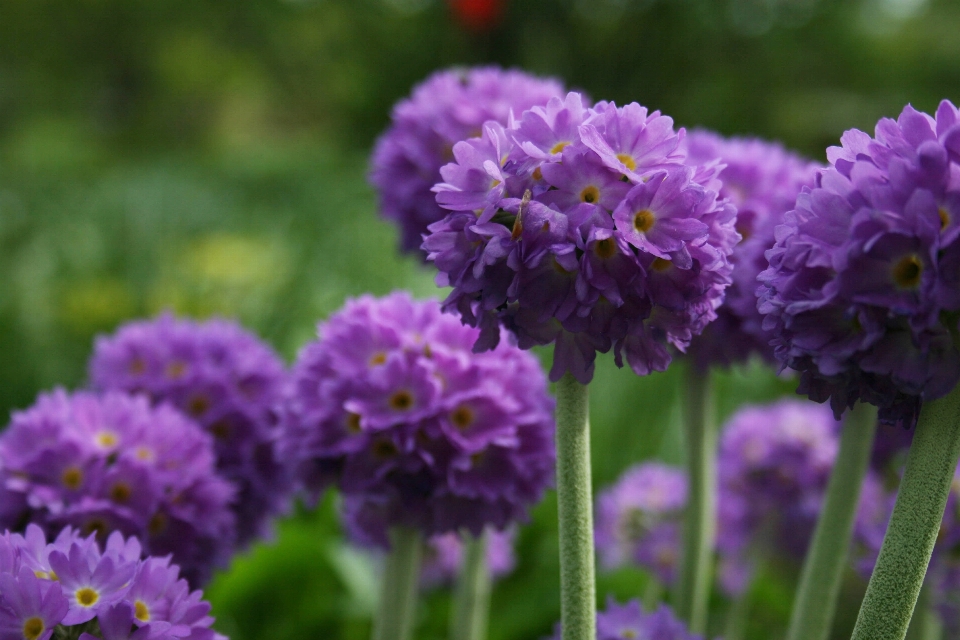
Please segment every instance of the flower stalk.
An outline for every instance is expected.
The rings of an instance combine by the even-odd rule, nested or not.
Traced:
[[[419,577],[423,543],[422,536],[417,530],[403,527],[393,527],[390,532],[391,548],[387,556],[382,579],[379,609],[374,624],[372,640],[411,640],[415,619]]]
[[[683,394],[684,402],[684,420],[689,480],[689,498],[684,524],[683,547],[679,577],[677,611],[679,616],[688,622],[691,633],[703,634],[706,628],[707,610],[712,574],[712,560],[716,523],[716,467],[717,433],[710,375],[691,365],[687,370]]]
[[[596,633],[596,598],[590,453],[587,385],[580,384],[568,371],[557,383],[557,484],[560,552],[562,640],[594,640]]]
[[[457,581],[454,597],[451,624],[451,640],[485,640],[486,634],[491,588],[491,577],[486,556],[489,534],[485,531],[477,538],[466,532],[462,534],[463,550],[463,565]]]
[[[946,396],[923,404],[895,505],[874,570],[871,576],[851,640],[904,640],[922,585],[940,526],[960,453],[960,384]]]
[[[834,617],[842,576],[846,567],[853,527],[863,479],[867,469],[877,424],[877,409],[872,405],[860,402],[849,411],[841,433],[839,450],[827,487],[821,512],[805,559],[788,629],[787,640],[824,640],[828,637]]]

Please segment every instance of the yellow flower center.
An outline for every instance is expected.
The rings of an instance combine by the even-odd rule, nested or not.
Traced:
[[[636,168],[636,162],[630,154],[621,153],[616,155],[616,158],[626,166],[630,171],[634,171]]]
[[[564,141],[562,141],[557,143],[550,149],[550,153],[553,154],[560,153],[564,148],[571,143]]]
[[[473,424],[475,417],[473,410],[465,405],[461,405],[451,412],[450,417],[451,422],[461,431],[465,430]]]
[[[348,432],[354,434],[360,433],[361,431],[360,415],[355,413],[347,413],[345,421],[345,427]]]
[[[101,537],[107,530],[107,522],[101,518],[93,518],[84,525],[81,530],[84,535],[94,534],[98,537]]]
[[[951,220],[950,213],[945,207],[941,207],[938,209],[938,213],[941,224],[941,231],[945,229],[950,224]]]
[[[218,440],[227,440],[231,432],[231,427],[228,421],[223,419],[214,422],[209,428],[210,433]]]
[[[638,636],[637,632],[632,629],[624,629],[621,633],[621,637],[624,640],[635,640]]]
[[[155,458],[154,453],[149,447],[144,446],[140,446],[135,449],[135,457],[140,460],[145,461],[151,461]]]
[[[171,379],[179,379],[187,372],[187,364],[176,359],[168,364],[165,369],[165,375]]]
[[[203,394],[198,393],[191,396],[187,402],[186,409],[189,414],[194,417],[201,417],[207,412],[210,407],[210,400]]]
[[[81,485],[83,478],[83,474],[80,468],[74,466],[66,469],[63,473],[61,479],[64,486],[72,490],[76,490]]]
[[[398,449],[393,442],[387,439],[379,439],[373,443],[372,450],[374,455],[378,458],[383,459],[392,457],[398,453]]]
[[[148,524],[148,532],[152,535],[157,535],[163,532],[167,526],[167,518],[165,514],[161,512],[156,512],[151,518]]]
[[[55,581],[59,579],[55,572],[51,569],[48,573],[48,571],[35,570],[34,573],[36,577],[42,579]]]
[[[110,497],[112,501],[122,504],[128,501],[132,493],[131,487],[127,483],[119,482],[114,484],[110,491]]]
[[[383,365],[386,361],[387,357],[385,352],[380,351],[376,353],[370,358],[369,363],[372,366]]]
[[[902,289],[915,289],[920,283],[923,266],[918,256],[914,255],[909,255],[902,258],[893,266],[892,273],[895,284]]]
[[[148,622],[151,618],[149,609],[146,604],[142,601],[138,599],[134,604],[134,614],[136,618],[142,622]]]
[[[651,266],[655,271],[660,272],[666,271],[668,269],[672,266],[672,261],[658,257],[652,262]]]
[[[589,185],[580,192],[580,201],[586,203],[593,204],[599,201],[600,195],[599,189],[595,186]]]
[[[607,239],[600,240],[594,243],[593,250],[598,257],[602,259],[608,259],[616,254],[616,244],[613,238],[605,238]]]
[[[26,640],[35,640],[44,632],[45,628],[44,621],[40,618],[35,616],[30,618],[29,618],[24,622],[23,629],[23,635]]]
[[[138,375],[143,374],[146,370],[146,364],[142,358],[138,357],[134,357],[128,364],[128,370],[130,374],[134,375]]]
[[[96,590],[89,587],[85,587],[77,590],[75,593],[76,600],[81,606],[88,607],[93,606],[99,599],[99,595]]]
[[[411,408],[414,400],[412,394],[406,390],[401,390],[394,393],[389,399],[389,406],[393,409],[399,411],[405,411]]]
[[[539,166],[534,169],[532,176],[533,180],[538,181],[539,181],[543,178],[541,169]]]
[[[119,439],[117,435],[110,431],[105,430],[98,433],[94,438],[97,445],[103,448],[111,448],[117,445]]]
[[[653,212],[648,209],[642,209],[634,214],[633,226],[638,232],[645,233],[649,231],[652,227],[654,225],[655,219]]]

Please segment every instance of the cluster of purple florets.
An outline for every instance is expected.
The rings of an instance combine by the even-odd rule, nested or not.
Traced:
[[[229,508],[235,492],[234,487],[216,474],[212,439],[170,406],[151,407],[145,398],[113,392],[101,395],[85,392],[69,394],[60,389],[40,397],[30,409],[14,413],[10,425],[0,438],[0,528],[19,529],[27,522],[37,523],[51,536],[69,524],[85,534],[95,532],[102,543],[113,530],[139,537],[146,552],[155,555],[171,554],[194,585],[207,580],[213,568],[227,564],[235,535],[235,519]]]
[[[775,360],[769,343],[773,336],[762,328],[762,317],[757,308],[757,277],[768,265],[764,252],[774,244],[774,228],[782,223],[785,213],[794,207],[797,196],[804,186],[812,186],[819,165],[802,159],[779,144],[756,139],[735,138],[725,139],[712,132],[698,130],[689,133],[684,141],[690,162],[703,163],[719,158],[725,166],[719,175],[722,185],[720,196],[728,199],[737,208],[736,229],[743,239],[736,246],[730,259],[733,266],[732,283],[726,290],[723,303],[717,311],[717,316],[691,344],[689,353],[697,367],[704,371],[713,364],[728,365],[745,361],[754,353],[769,361]]]
[[[596,640],[623,640],[627,639],[646,640],[702,640],[702,636],[689,632],[686,625],[666,605],[660,604],[654,611],[646,612],[638,600],[633,600],[621,605],[611,598],[607,602],[606,610],[597,612],[596,625]],[[561,628],[558,624],[553,636],[544,640],[561,640]]]
[[[486,524],[501,528],[524,516],[552,481],[554,465],[552,398],[547,394],[546,381],[535,358],[504,341],[494,350],[479,355],[470,352],[479,332],[442,313],[438,302],[416,302],[403,292],[380,299],[366,296],[350,301],[319,328],[320,339],[302,349],[292,375],[291,395],[286,405],[286,428],[281,452],[306,487],[315,492],[334,482],[343,493],[345,517],[354,539],[371,544],[387,545],[386,529],[393,526],[410,526],[428,536],[465,528],[478,536]]]
[[[960,309],[960,115],[952,103],[943,100],[934,118],[906,106],[898,120],[881,119],[873,137],[859,130],[848,130],[841,139],[842,146],[827,149],[831,166],[819,174],[814,188],[804,190],[777,233],[777,243],[767,254],[770,267],[760,275],[760,311],[766,315],[763,328],[774,333],[775,354],[783,364],[801,372],[800,391],[821,402],[829,399],[836,416],[859,400],[878,405],[881,422],[913,426],[923,399],[943,397],[960,379],[960,347],[957,340]]]
[[[170,557],[141,559],[141,547],[136,538],[126,538],[116,532],[110,535],[101,550],[94,536],[82,537],[74,529],[66,528],[50,544],[39,527],[31,524],[23,535],[7,532],[0,535],[0,637],[24,640],[47,640],[52,637],[85,640],[209,640],[226,639],[211,629],[210,604],[203,600],[201,591],[191,591],[187,581],[180,578],[178,566],[170,564]]]
[[[391,125],[378,141],[372,154],[370,180],[378,192],[381,214],[400,226],[401,248],[408,253],[418,251],[428,225],[442,218],[446,213],[437,204],[431,189],[440,179],[440,168],[452,159],[452,149],[455,143],[479,135],[484,122],[493,121],[506,125],[512,113],[518,115],[530,107],[546,104],[551,97],[563,95],[564,89],[559,81],[537,78],[517,70],[504,71],[494,66],[468,69],[453,69],[436,73],[414,88],[412,95],[394,106]]]
[[[671,360],[669,345],[681,350],[714,318],[731,275],[730,253],[739,236],[734,229],[735,207],[718,196],[720,164],[689,166],[681,144],[684,132],[674,130],[672,119],[634,103],[621,107],[605,101],[589,107],[580,94],[570,93],[564,99],[554,98],[544,107],[534,107],[506,126],[488,121],[481,137],[457,143],[453,150],[455,161],[440,169],[444,181],[436,186],[437,202],[449,212],[444,219],[431,225],[422,245],[439,271],[437,284],[454,287],[443,307],[458,314],[464,323],[479,328],[478,352],[496,346],[503,325],[516,335],[521,348],[554,343],[554,358],[550,378],[557,381],[567,370],[583,384],[592,378],[596,353],[614,350],[618,366],[625,359],[638,375],[665,369]]]
[[[751,406],[739,410],[725,425],[719,445],[718,460],[719,489],[717,547],[720,554],[719,582],[727,593],[740,595],[748,586],[754,572],[752,550],[765,549],[767,553],[802,558],[816,524],[828,479],[838,450],[838,424],[826,408],[808,402],[786,399],[767,406]]]
[[[443,585],[449,586],[455,582],[463,566],[464,546],[463,538],[455,532],[451,532],[433,537],[426,541],[420,573],[420,584],[427,588]],[[485,533],[485,555],[486,567],[492,579],[500,578],[512,572],[516,565],[514,549],[515,528],[511,527],[504,530],[488,529]]]
[[[598,495],[595,531],[595,542],[602,564],[609,569],[636,564],[650,571],[665,585],[673,584],[680,552],[680,542],[683,513],[687,503],[687,475],[680,469],[659,463],[651,462],[637,465],[627,470],[615,484]]]
[[[271,519],[288,508],[291,480],[287,468],[278,458],[274,447],[279,433],[275,407],[281,401],[286,372],[283,362],[270,347],[234,322],[217,319],[199,322],[163,314],[157,319],[127,323],[115,335],[98,337],[89,367],[94,388],[146,395],[154,403],[168,403],[182,411],[214,438],[217,472],[237,486],[237,495],[232,504],[237,524],[237,543],[242,546],[268,533]]]

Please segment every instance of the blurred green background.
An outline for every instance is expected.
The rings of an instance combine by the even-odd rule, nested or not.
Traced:
[[[941,98],[960,99],[960,3],[936,0],[504,0],[489,21],[467,19],[485,0],[0,0],[0,413],[27,406],[41,388],[81,385],[93,337],[128,319],[170,308],[189,315],[233,315],[274,344],[289,360],[313,334],[315,324],[353,295],[408,287],[421,297],[441,295],[417,260],[396,256],[394,230],[376,216],[374,196],[365,182],[366,158],[374,138],[388,123],[390,106],[434,69],[455,64],[498,63],[561,78],[596,98],[639,102],[673,116],[678,124],[778,139],[818,160],[847,127],[871,128],[879,116],[897,114],[906,102],[931,112]],[[375,592],[371,561],[342,544],[332,495],[313,512],[301,511],[280,526],[277,539],[240,558],[208,588],[220,630],[236,640],[300,638],[366,639]],[[642,380],[602,359],[593,389],[595,486],[607,485],[633,461],[655,456],[680,463],[677,396],[681,376],[677,369]],[[520,640],[548,634],[559,614],[555,503],[551,495],[519,536],[519,569],[495,590],[490,640]],[[773,565],[755,588],[750,638],[775,638],[786,624],[795,567]],[[756,365],[720,376],[720,412],[726,416],[739,404],[789,393],[793,384]],[[424,601],[418,639],[445,638],[448,594],[434,591]],[[600,593],[640,594],[645,577],[637,570],[601,576]],[[851,577],[837,625],[837,638],[851,625],[862,585]],[[718,623],[725,604],[718,596],[713,603]]]

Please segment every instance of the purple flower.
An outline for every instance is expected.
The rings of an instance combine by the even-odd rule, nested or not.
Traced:
[[[294,368],[290,393],[285,407],[282,458],[289,461],[301,483],[315,494],[333,482],[344,493],[346,519],[355,539],[368,544],[386,545],[386,528],[396,525],[413,526],[428,536],[466,528],[476,535],[487,525],[502,528],[525,515],[528,507],[538,501],[552,480],[554,465],[552,401],[536,359],[504,341],[498,348],[478,355],[470,352],[479,332],[442,313],[436,301],[416,302],[403,292],[378,299],[368,296],[352,300],[318,328],[320,339],[304,347]]]
[[[201,591],[191,592],[186,581],[180,578],[178,567],[169,564],[169,557],[140,559],[141,544],[134,538],[125,539],[116,531],[101,550],[93,535],[83,539],[73,528],[65,528],[53,543],[47,544],[41,529],[31,524],[24,535],[6,533],[0,546],[10,551],[15,562],[12,566],[0,566],[0,640],[47,640],[56,629],[57,637],[112,640],[214,640],[209,603],[203,601]],[[49,558],[55,572],[36,571],[31,564],[39,558]],[[99,629],[100,635],[92,635],[93,629]]]
[[[719,495],[717,548],[720,554],[719,582],[727,593],[737,595],[747,588],[752,574],[752,550],[757,549],[801,559],[814,529],[838,446],[838,425],[827,408],[803,401],[786,399],[767,406],[751,406],[741,409],[728,420],[721,434],[718,456]]]
[[[687,482],[685,473],[681,470],[661,463],[649,462],[629,468],[614,485],[601,492],[597,498],[597,511],[595,541],[602,563],[609,569],[629,564],[637,564],[654,573],[663,584],[669,585],[674,582],[680,550],[680,538],[683,512],[687,502]]]
[[[549,377],[556,381],[568,370],[583,384],[592,378],[596,353],[613,350],[619,367],[626,361],[638,375],[665,369],[671,358],[668,347],[684,350],[714,317],[733,269],[728,258],[739,236],[734,229],[735,208],[718,196],[720,165],[689,165],[681,143],[684,131],[674,132],[672,119],[633,103],[622,108],[607,102],[588,108],[579,94],[572,93],[527,111],[511,123],[485,125],[481,137],[459,142],[453,147],[454,161],[440,170],[444,181],[434,187],[437,201],[449,214],[430,226],[422,246],[438,269],[437,284],[454,287],[443,308],[458,313],[465,324],[481,329],[475,350],[482,351],[498,345],[501,325],[515,335],[521,348],[554,343],[554,363]]]
[[[827,149],[831,166],[819,174],[814,188],[804,190],[776,233],[777,244],[766,253],[770,267],[760,275],[759,310],[765,315],[764,328],[774,333],[775,354],[782,364],[802,372],[799,390],[820,403],[829,399],[836,416],[859,400],[878,405],[881,422],[913,426],[923,400],[944,396],[960,379],[960,351],[956,338],[960,313],[960,241],[960,141],[960,115],[952,104],[943,100],[934,118],[906,106],[898,120],[882,119],[877,125],[874,139],[859,130],[848,130],[841,139],[842,146]]]
[[[414,89],[410,97],[394,106],[391,125],[377,142],[371,159],[370,180],[378,191],[381,214],[400,226],[402,251],[417,252],[428,225],[442,218],[446,214],[437,204],[430,187],[440,180],[440,168],[452,159],[454,145],[459,141],[480,135],[481,127],[489,120],[506,126],[512,113],[518,116],[530,107],[546,104],[549,99],[563,94],[563,86],[555,80],[537,78],[516,70],[503,71],[495,66],[442,71],[434,74]]]
[[[702,640],[702,636],[690,633],[685,624],[675,616],[671,609],[666,604],[660,604],[655,611],[645,612],[638,600],[632,600],[620,606],[611,596],[608,600],[606,610],[597,613],[597,640],[623,640],[627,639],[646,640]],[[561,640],[561,629],[559,623],[553,636],[543,640]]]
[[[49,534],[71,524],[85,533],[96,533],[104,543],[111,530],[141,537],[146,554],[172,554],[193,582],[205,581],[214,567],[223,566],[232,551],[235,527],[229,507],[235,488],[215,473],[212,439],[177,411],[166,405],[150,408],[147,399],[110,391],[102,396],[85,391],[72,394],[59,390],[40,396],[32,408],[14,413],[11,424],[0,437],[0,483],[26,507],[0,526],[15,527],[26,521],[38,524]],[[55,569],[53,558],[45,556],[43,537],[36,533],[32,541],[28,535],[29,560],[39,572]],[[117,557],[139,556],[139,548],[115,549]]]
[[[742,238],[732,254],[733,280],[717,313],[718,317],[692,343],[689,352],[696,366],[703,370],[714,364],[725,366],[747,360],[754,352],[771,361],[775,359],[769,343],[773,336],[762,329],[762,318],[757,309],[757,275],[769,266],[763,253],[774,245],[774,228],[783,222],[785,213],[793,207],[802,187],[813,186],[818,165],[804,160],[777,144],[757,139],[737,138],[725,139],[709,131],[693,131],[685,138],[684,145],[691,161],[703,164],[718,160],[725,165],[718,177],[724,182],[719,195],[729,199],[737,208],[736,227]]]
[[[420,583],[423,588],[432,588],[440,586],[448,586],[454,584],[461,570],[463,562],[463,540],[455,531],[431,537],[425,542],[425,546],[420,576]],[[503,531],[490,528],[486,529],[486,558],[487,568],[492,578],[498,579],[512,572],[516,564],[514,549],[515,528],[511,527]]]
[[[95,388],[145,394],[155,403],[168,402],[187,414],[214,437],[217,471],[237,486],[238,494],[231,507],[236,515],[238,544],[244,546],[256,538],[269,534],[272,518],[286,512],[289,506],[290,480],[287,469],[276,456],[277,425],[273,408],[279,402],[285,374],[283,363],[271,348],[235,323],[219,319],[197,322],[164,314],[155,319],[128,323],[112,336],[99,336],[89,365],[91,381]]]

